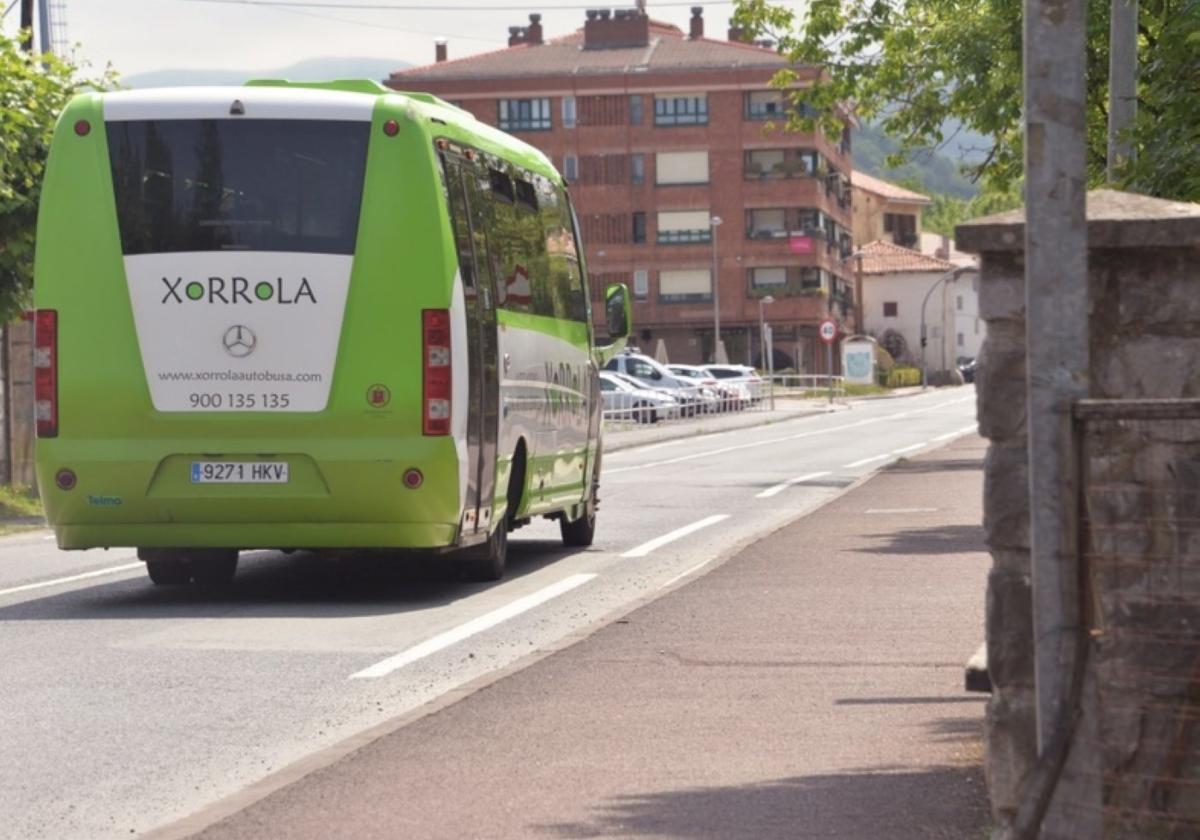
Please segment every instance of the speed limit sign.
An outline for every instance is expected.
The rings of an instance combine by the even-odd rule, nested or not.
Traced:
[[[829,344],[833,343],[836,337],[838,328],[836,323],[833,319],[822,320],[819,326],[819,336],[823,342]]]

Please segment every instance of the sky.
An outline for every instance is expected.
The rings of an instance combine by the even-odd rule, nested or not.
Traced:
[[[101,69],[109,63],[123,76],[164,69],[201,69],[272,70],[310,58],[358,56],[422,65],[433,62],[435,37],[448,39],[450,59],[505,47],[508,27],[528,24],[528,13],[540,12],[546,39],[566,34],[582,26],[587,8],[631,8],[633,0],[613,5],[583,0],[545,2],[514,0],[294,0],[314,5],[285,7],[254,4],[273,0],[55,0],[54,5],[64,6],[68,42],[79,45],[75,57]],[[647,7],[652,18],[672,23],[687,31],[691,5],[703,5],[708,36],[725,37],[733,0],[648,0]],[[15,34],[19,13],[13,0],[0,0],[0,11],[12,9],[2,20],[5,34]]]

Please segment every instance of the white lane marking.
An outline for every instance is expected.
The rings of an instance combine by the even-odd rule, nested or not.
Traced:
[[[87,579],[110,575],[138,568],[144,568],[144,562],[137,562],[56,579],[0,590],[0,596],[13,594],[61,585]]]
[[[973,432],[977,430],[977,424],[971,424],[973,425],[961,429],[932,438],[930,442],[938,442],[961,436]]]
[[[895,450],[891,451],[893,455],[899,455],[918,450],[929,444],[927,443],[920,443]]]
[[[894,419],[892,414],[884,417],[866,419],[852,423],[825,429],[813,430],[791,435],[759,441],[755,441],[717,449],[693,453],[679,457],[609,470],[605,470],[605,475],[610,475],[674,464],[751,448],[776,444],[849,429]]]
[[[644,557],[662,546],[709,526],[729,518],[729,514],[720,514],[711,516],[675,530],[667,534],[645,543],[620,555],[622,557]]]
[[[574,575],[429,639],[415,646],[351,675],[349,679],[367,679],[383,677],[399,669],[431,655],[532,609],[596,578],[596,573]]]
[[[51,534],[52,535],[46,535],[42,537],[43,541],[50,541],[55,539],[55,535]]]
[[[829,475],[828,471],[824,472],[817,472],[808,474],[791,479],[767,489],[757,494],[755,498],[771,498],[791,486],[800,483]]]
[[[676,582],[698,571],[706,566],[713,561],[716,557],[711,557],[696,565],[673,577],[658,587],[663,590]]]
[[[902,514],[925,513],[935,512],[939,509],[930,507],[916,507],[914,508],[871,509],[865,511],[866,514]]]
[[[873,462],[883,460],[891,457],[891,453],[887,453],[875,456],[859,460],[846,465],[842,468],[846,469],[850,469],[865,465]]]

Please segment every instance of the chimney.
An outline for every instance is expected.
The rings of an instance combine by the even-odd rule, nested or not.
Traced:
[[[690,39],[695,40],[702,38],[704,34],[704,21],[702,15],[703,11],[703,7],[699,6],[691,7],[692,16],[690,19],[690,30],[689,35]]]
[[[584,30],[584,49],[607,49],[645,47],[649,42],[649,18],[642,6],[637,8],[618,10],[615,15],[608,9],[587,10]]]
[[[543,44],[543,31],[541,23],[541,14],[531,13],[529,16],[530,25],[526,28],[526,43],[533,45],[539,45]]]
[[[436,63],[442,63],[447,61],[447,43],[446,39],[437,39],[435,42],[435,59]]]
[[[942,235],[940,247],[937,248],[935,255],[939,258],[945,260],[949,259],[950,246],[949,237],[946,235]]]
[[[509,36],[508,41],[508,46],[511,47],[525,43],[525,28],[517,26],[510,26],[508,29]]]
[[[731,26],[728,30],[728,40],[732,42],[744,42],[746,39],[746,32],[740,27]]]

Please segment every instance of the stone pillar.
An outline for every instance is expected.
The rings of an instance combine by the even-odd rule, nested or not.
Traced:
[[[986,621],[989,672],[993,689],[987,712],[987,775],[994,817],[1001,830],[1010,825],[1027,791],[1026,782],[1037,760],[1031,595],[1026,414],[1027,388],[1023,244],[1024,212],[1015,211],[966,223],[955,231],[959,249],[981,255],[980,317],[988,324],[976,378],[980,431],[991,442],[985,463],[984,526],[993,563],[988,582]],[[1172,202],[1101,189],[1088,195],[1091,396],[1098,399],[1200,398],[1200,205]],[[1080,792],[1075,801],[1100,802],[1100,790]],[[1088,763],[1089,757],[1074,749],[1072,763]]]

